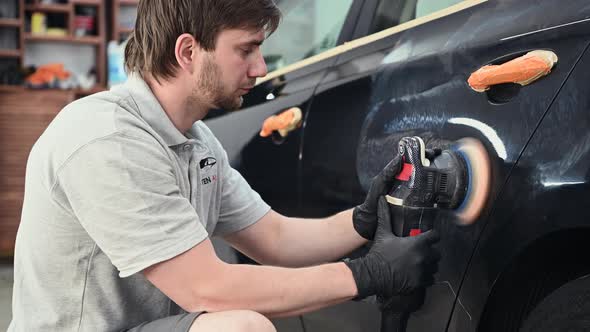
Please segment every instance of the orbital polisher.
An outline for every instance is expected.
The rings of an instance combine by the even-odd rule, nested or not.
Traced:
[[[386,197],[389,204],[392,220],[392,230],[396,236],[415,236],[432,228],[438,212],[442,209],[450,211],[458,225],[469,225],[475,222],[484,206],[489,193],[491,178],[491,166],[485,147],[477,139],[467,138],[459,140],[448,149],[444,150],[439,149],[427,150],[421,137],[403,137],[399,143],[398,150],[403,162],[402,170],[395,178],[394,185]],[[410,313],[419,309],[424,301],[425,289],[406,294],[387,299],[382,299],[382,311],[381,332],[404,331]]]

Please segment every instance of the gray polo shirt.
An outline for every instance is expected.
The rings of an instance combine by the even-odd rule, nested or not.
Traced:
[[[228,165],[227,154],[206,125],[199,121],[184,135],[175,128],[144,81],[138,75],[132,75],[124,85],[74,102],[62,110],[35,144],[28,159],[23,212],[16,242],[13,303],[13,319],[8,331],[117,331],[180,312],[179,308],[147,280],[140,271],[154,264],[174,257],[188,250],[210,236],[221,236],[243,229],[259,220],[270,208],[250,187],[239,173]]]

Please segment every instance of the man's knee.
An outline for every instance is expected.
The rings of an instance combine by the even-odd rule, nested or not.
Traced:
[[[227,331],[225,332],[276,332],[274,325],[263,315],[253,311],[245,310],[236,310],[230,311],[203,314],[196,319],[189,332]]]
[[[248,327],[243,331],[255,331],[272,332],[276,332],[275,328],[271,321],[263,315],[257,312],[244,310],[240,313],[244,315],[244,324]]]

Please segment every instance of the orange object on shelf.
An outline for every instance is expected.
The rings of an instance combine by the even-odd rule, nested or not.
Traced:
[[[57,80],[64,80],[69,78],[71,74],[65,70],[63,64],[59,63],[54,63],[52,64],[48,64],[41,66],[32,74],[26,78],[26,82],[33,87],[37,87],[45,85],[50,85]]]
[[[524,86],[550,73],[558,58],[554,52],[545,50],[536,50],[500,65],[487,65],[472,73],[468,80],[468,83],[472,89],[478,92],[483,92],[489,89],[493,85],[504,83],[516,83]]]
[[[289,132],[297,128],[301,123],[302,118],[302,114],[301,110],[297,106],[292,108],[288,109],[281,113],[280,114],[271,116],[264,121],[262,128],[260,132],[260,136],[267,137],[271,135],[273,131],[278,131],[282,137],[286,137]]]

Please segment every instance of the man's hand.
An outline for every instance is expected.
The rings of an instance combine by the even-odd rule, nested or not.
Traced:
[[[355,230],[364,238],[368,240],[373,240],[377,226],[377,212],[378,200],[380,196],[386,195],[391,188],[395,179],[394,177],[400,172],[402,163],[400,155],[398,154],[389,162],[379,174],[374,177],[364,202],[353,209],[353,225]]]
[[[440,239],[436,232],[432,230],[413,237],[397,237],[392,233],[389,207],[384,197],[380,197],[378,203],[378,226],[375,237],[374,243],[367,255],[361,258],[345,262],[352,272],[358,291],[357,300],[368,296],[377,295],[384,298],[388,298],[394,295],[406,294],[416,289],[432,285],[434,281],[433,274],[437,271],[440,254],[431,246]]]

